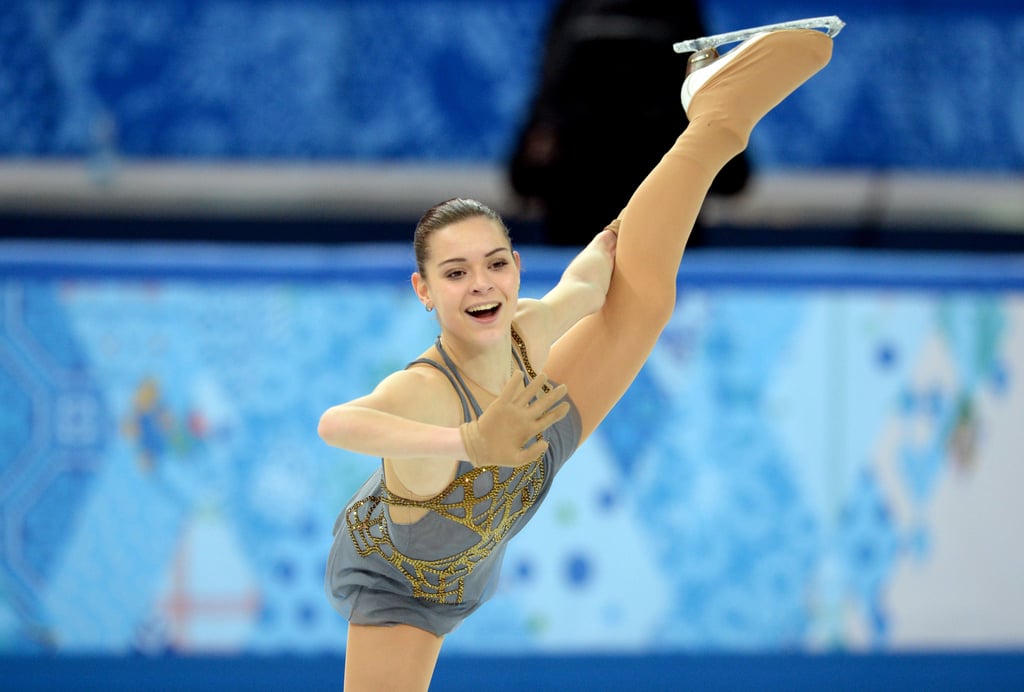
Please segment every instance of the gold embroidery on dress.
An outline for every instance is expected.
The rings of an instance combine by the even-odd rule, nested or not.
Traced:
[[[346,513],[346,521],[351,538],[358,553],[363,557],[376,553],[401,572],[412,586],[414,597],[442,604],[458,604],[463,602],[464,579],[504,538],[518,519],[533,506],[544,484],[545,471],[541,456],[528,464],[512,469],[506,480],[501,480],[501,468],[496,466],[478,467],[455,478],[449,486],[434,498],[420,501],[399,497],[383,489],[381,496],[370,496],[355,503]],[[479,539],[473,546],[454,555],[434,560],[419,559],[404,554],[396,548],[388,532],[384,504],[427,509],[476,533]],[[529,362],[523,340],[513,327],[512,335],[529,376],[535,378],[536,374]],[[489,490],[477,495],[477,481],[489,482]]]

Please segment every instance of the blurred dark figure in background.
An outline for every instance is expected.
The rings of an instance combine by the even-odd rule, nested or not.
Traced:
[[[620,213],[632,193],[687,124],[678,93],[685,77],[687,55],[675,54],[672,44],[690,37],[707,35],[697,3],[678,0],[564,0],[557,5],[548,29],[544,55],[533,102],[510,158],[508,174],[512,188],[525,204],[540,206],[547,244],[563,246],[584,246]],[[723,168],[711,188],[711,194],[731,195],[743,190],[749,176],[749,162],[742,153]],[[699,225],[690,236],[689,247],[705,244]]]

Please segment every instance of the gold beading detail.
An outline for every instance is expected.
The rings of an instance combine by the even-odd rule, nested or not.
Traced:
[[[542,455],[534,461],[513,469],[503,482],[500,477],[502,468],[495,466],[477,467],[457,477],[439,495],[427,500],[413,500],[397,496],[384,489],[381,495],[368,497],[358,501],[346,513],[346,522],[353,544],[362,558],[376,553],[402,573],[413,587],[413,597],[442,604],[459,604],[463,602],[465,578],[498,546],[520,517],[533,506],[544,485],[545,469]],[[415,558],[403,553],[396,548],[389,533],[384,505],[427,509],[476,533],[479,539],[474,545],[452,556],[431,560]],[[513,327],[512,337],[520,352],[527,373],[532,379],[537,376],[529,362],[524,341]],[[477,496],[476,489],[477,481],[486,475],[490,475],[490,489]]]

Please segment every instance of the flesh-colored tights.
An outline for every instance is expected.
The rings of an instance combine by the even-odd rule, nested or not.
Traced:
[[[584,438],[588,437],[633,381],[675,309],[677,274],[686,242],[714,177],[727,162],[745,148],[752,128],[765,114],[830,61],[832,40],[819,31],[802,30],[773,33],[752,45],[708,81],[689,104],[690,124],[635,192],[620,215],[615,266],[603,309],[579,322],[553,346],[545,370],[554,381],[565,383],[581,414]]]

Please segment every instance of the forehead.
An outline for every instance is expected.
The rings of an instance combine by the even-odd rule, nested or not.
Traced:
[[[476,216],[450,224],[432,233],[429,238],[430,255],[433,262],[441,262],[452,257],[472,258],[478,255],[483,255],[501,247],[510,249],[510,244],[502,228],[493,220],[483,216]]]

